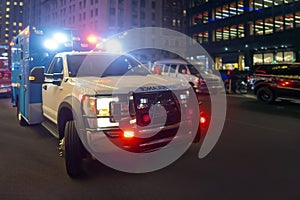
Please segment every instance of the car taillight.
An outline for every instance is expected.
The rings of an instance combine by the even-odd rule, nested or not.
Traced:
[[[247,76],[247,82],[250,83],[251,79],[251,77],[249,76]]]

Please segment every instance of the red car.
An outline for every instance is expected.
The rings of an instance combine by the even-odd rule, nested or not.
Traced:
[[[1,59],[0,57],[0,95],[3,96],[10,96],[11,94],[12,89],[11,88],[11,72],[8,66],[7,60],[5,59]]]

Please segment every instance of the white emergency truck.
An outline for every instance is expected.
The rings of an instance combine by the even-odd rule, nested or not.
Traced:
[[[29,76],[30,84],[41,84],[42,101],[40,105],[43,119],[42,123],[48,130],[59,138],[61,147],[65,157],[67,173],[72,177],[82,174],[82,160],[92,155],[87,146],[96,141],[90,141],[94,136],[107,138],[117,147],[130,152],[138,153],[152,151],[165,147],[173,140],[190,136],[196,128],[197,134],[193,135],[192,141],[199,141],[200,136],[198,102],[193,90],[188,83],[172,78],[153,74],[133,57],[129,55],[99,52],[65,52],[54,55],[47,72],[43,66],[34,67],[30,72]],[[178,130],[183,127],[185,133],[178,138]]]

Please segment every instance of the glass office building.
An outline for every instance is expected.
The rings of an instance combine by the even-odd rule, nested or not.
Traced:
[[[242,70],[249,68],[258,63],[293,62],[300,61],[300,0],[226,0],[222,1],[210,0],[189,0],[187,3],[187,34],[204,47],[210,54],[214,61],[214,69],[225,69],[238,68]],[[204,56],[195,54],[191,59],[201,59],[205,61]]]

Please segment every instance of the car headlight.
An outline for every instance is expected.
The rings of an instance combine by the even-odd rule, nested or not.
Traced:
[[[89,126],[93,128],[102,128],[106,127],[119,126],[119,121],[122,119],[126,119],[124,118],[130,119],[129,110],[129,105],[127,99],[123,98],[108,96],[97,96],[93,97],[89,96],[85,96],[82,100],[83,110],[87,119]]]

